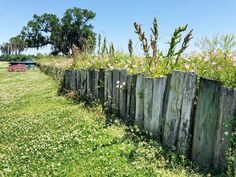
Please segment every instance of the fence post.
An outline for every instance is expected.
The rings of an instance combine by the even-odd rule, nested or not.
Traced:
[[[227,166],[226,152],[231,145],[232,147],[232,142],[230,142],[230,135],[232,139],[233,127],[233,125],[236,125],[236,90],[226,88],[226,87],[222,86],[221,89],[219,105],[219,119],[217,123],[216,138],[214,151],[213,162],[214,168],[220,171],[223,171]]]
[[[93,72],[93,95],[97,100],[98,96],[98,88],[99,76],[99,72],[95,70]]]
[[[144,78],[144,130],[148,131],[149,133],[150,131],[151,124],[152,112],[152,108],[153,92],[153,79],[151,78]]]
[[[76,82],[76,92],[77,90],[79,94],[81,86],[80,84],[81,76],[81,71],[80,70],[76,70],[76,79],[77,77]]]
[[[214,150],[214,146],[216,138],[216,131],[219,113],[219,107],[220,87],[220,83],[216,81],[204,79],[205,78],[201,78],[200,81],[199,94],[197,104],[197,108],[195,118],[193,138],[192,154],[192,158],[193,162],[197,164],[199,167],[204,168],[209,168],[212,164]]]
[[[158,78],[153,78],[153,88],[152,111],[151,123],[150,127],[150,131],[156,138],[160,139],[161,135],[161,126],[163,122],[163,114],[164,96],[166,88],[166,84],[167,78],[161,77]]]
[[[167,94],[165,110],[164,121],[163,140],[163,144],[168,147],[175,148],[179,154],[183,154],[188,156],[189,154],[191,138],[192,115],[194,100],[195,100],[196,88],[197,77],[194,73],[175,71],[170,75],[168,77]]]
[[[120,88],[119,89],[119,114],[121,118],[121,119],[125,120],[126,111],[127,99],[127,85],[126,81],[127,75],[127,71],[124,69],[120,71],[120,75],[119,84]]]
[[[108,108],[110,112],[112,109],[112,98],[113,92],[113,88],[112,84],[113,86],[113,80],[112,82],[113,75],[112,77],[113,73],[112,70],[108,70],[107,73],[107,94]]]
[[[131,88],[131,96],[130,100],[131,98],[130,105],[130,122],[133,123],[135,122],[136,104],[136,89],[137,75],[132,75]]]
[[[80,92],[81,96],[85,96],[86,95],[87,87],[87,74],[86,70],[81,70],[81,75],[80,86],[81,84]]]
[[[98,96],[101,101],[104,102],[105,98],[104,95],[105,97],[105,71],[104,69],[100,69],[99,71],[99,75],[98,88]]]
[[[135,94],[136,98],[135,115],[135,124],[141,129],[143,129],[144,123],[144,75],[140,73],[138,75],[137,73],[136,89]]]
[[[130,122],[130,117],[131,101],[131,97],[132,91],[131,93],[132,81],[132,75],[127,75],[126,83],[127,93],[126,108],[126,114],[125,119],[126,119],[129,124]]]
[[[119,90],[118,86],[120,78],[120,71],[116,69],[115,68],[112,72],[112,88],[113,86],[112,93],[112,107],[114,111],[118,111],[119,105]]]
[[[91,82],[90,79],[91,81],[90,75],[90,71],[88,68],[86,71],[86,95],[89,99],[91,95]]]
[[[65,76],[64,74],[65,81],[64,85],[65,83],[64,89],[67,90],[68,90],[68,87],[69,83],[68,85],[69,75],[69,71],[67,70],[65,70]]]
[[[75,70],[71,70],[70,80],[71,90],[71,91],[75,91],[76,89],[75,82],[76,84],[76,75],[74,74],[76,74]]]

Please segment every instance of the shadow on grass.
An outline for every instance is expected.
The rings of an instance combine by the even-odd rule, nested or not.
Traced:
[[[182,155],[177,155],[174,148],[172,149],[166,148],[162,146],[159,139],[155,136],[147,132],[148,131],[141,130],[134,124],[134,120],[129,120],[121,119],[116,111],[109,109],[107,104],[92,96],[85,96],[84,94],[80,94],[75,92],[63,90],[63,91],[59,90],[57,95],[64,96],[68,99],[72,100],[74,104],[84,103],[85,108],[94,109],[102,105],[104,116],[105,114],[105,123],[104,128],[107,128],[113,125],[124,125],[125,129],[125,133],[124,137],[120,140],[115,139],[111,142],[106,144],[102,144],[94,147],[94,151],[99,148],[103,148],[117,144],[127,141],[131,141],[134,145],[134,149],[130,152],[127,158],[130,163],[131,163],[135,160],[135,156],[137,151],[139,147],[140,142],[145,142],[146,145],[158,149],[155,154],[155,159],[160,159],[164,157],[165,161],[169,163],[163,168],[174,169],[180,166],[190,170],[191,168],[195,172],[199,173],[204,176],[208,176],[227,177],[226,173],[217,171],[212,168],[206,169],[200,169],[189,160],[189,156],[188,158]]]

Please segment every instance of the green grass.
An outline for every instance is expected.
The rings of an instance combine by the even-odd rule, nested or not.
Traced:
[[[106,124],[106,118],[101,107],[87,108],[82,104],[75,104],[71,101],[57,95],[58,83],[37,70],[24,73],[9,73],[0,66],[0,154],[0,176],[173,176],[202,176],[190,168],[187,161],[183,158],[177,158],[173,153],[166,153],[155,141],[147,140],[141,136],[137,136],[134,132],[118,122],[115,122],[108,126]]]

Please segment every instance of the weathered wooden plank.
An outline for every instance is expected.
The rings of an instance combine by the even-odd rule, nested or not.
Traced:
[[[187,155],[190,147],[191,131],[192,118],[193,104],[195,99],[197,78],[195,74],[191,73],[178,71],[174,71],[168,78],[169,79],[167,87],[168,92],[167,97],[166,108],[164,118],[163,143],[166,147],[177,148],[177,152],[181,154]]]
[[[113,88],[113,84],[112,77],[113,79],[113,74],[112,70],[109,70],[107,73],[107,96],[108,108],[111,112],[112,108],[112,102]]]
[[[94,77],[93,80],[93,95],[97,100],[98,96],[98,89],[99,75],[99,71],[94,70],[96,71],[92,72],[94,73],[93,76]]]
[[[93,99],[94,98],[95,90],[95,70],[91,69],[89,69],[89,86],[90,94],[88,95],[90,99]]]
[[[193,73],[185,73],[185,76],[183,84],[184,86],[182,94],[183,94],[182,101],[181,114],[179,128],[177,140],[177,151],[179,154],[183,154],[187,156],[190,156],[191,152],[190,148],[191,146],[192,132],[193,123],[193,119],[194,103],[196,98],[197,82],[197,75]]]
[[[71,70],[70,75],[70,89],[71,91],[75,91],[76,89],[75,82],[76,84],[75,70]]]
[[[141,129],[143,129],[144,125],[144,75],[140,73],[138,75],[137,73],[136,89],[135,93],[136,97],[135,116],[135,124]]]
[[[236,120],[236,90],[226,88],[226,87],[222,86],[221,89],[219,104],[219,118],[217,123],[216,138],[215,146],[214,151],[213,162],[214,168],[220,171],[222,171],[226,169],[227,165],[226,152],[229,147],[230,149],[231,143],[229,139],[229,135],[230,137],[232,132],[233,126],[233,121],[235,124]]]
[[[164,97],[166,86],[166,84],[167,78],[161,77],[157,78],[153,78],[153,90],[152,111],[152,115],[150,127],[150,131],[156,138],[160,139],[161,133],[161,129],[163,121],[163,113]]]
[[[152,112],[152,108],[153,106],[152,107],[153,93],[153,78],[144,78],[144,130],[148,131],[149,133],[151,129]]]
[[[195,114],[194,125],[193,139],[192,154],[192,158],[193,162],[197,164],[199,167],[203,168],[207,168],[211,166],[212,164],[214,149],[215,142],[216,138],[216,131],[219,113],[218,115],[218,111],[219,107],[220,87],[220,83],[216,81],[209,80],[202,78],[200,80],[199,95],[197,103],[196,116]]]
[[[86,70],[86,96],[90,98],[91,96],[91,80],[90,76],[91,74],[91,70]]]
[[[108,100],[108,79],[109,71],[107,70],[105,70],[104,79],[104,102],[107,102]]]
[[[68,90],[70,90],[71,92],[72,88],[72,78],[71,80],[72,76],[72,70],[69,70],[68,73]]]
[[[130,100],[131,98],[130,105],[130,122],[131,124],[135,123],[135,119],[136,107],[136,89],[137,75],[132,75],[131,91],[131,96]]]
[[[132,91],[131,93],[132,83],[132,75],[127,75],[126,82],[127,93],[126,102],[126,116],[125,116],[128,123],[130,123],[131,115],[130,116],[131,106],[131,97]]]
[[[104,99],[105,93],[105,71],[104,69],[100,69],[99,72],[98,88],[98,97],[100,100],[100,101],[104,102],[105,98]]]
[[[81,75],[80,86],[81,84],[80,94],[81,96],[85,96],[86,95],[87,87],[87,74],[86,70],[81,70]]]
[[[121,118],[125,120],[126,112],[127,95],[126,81],[127,75],[127,71],[123,69],[123,70],[120,71],[119,87],[119,103],[118,101],[119,107],[119,114]]]
[[[67,70],[65,72],[65,89],[68,90],[69,90],[69,80],[70,72],[71,71]]]
[[[73,86],[74,86],[73,91],[77,91],[77,78],[78,80],[77,75],[77,70],[73,70],[74,83]]]
[[[76,79],[77,77],[76,82],[76,91],[78,91],[79,92],[81,88],[80,82],[81,78],[81,71],[80,70],[76,70]]]
[[[112,105],[113,111],[118,111],[119,105],[119,88],[118,88],[120,77],[120,71],[116,69],[115,68],[112,72]]]

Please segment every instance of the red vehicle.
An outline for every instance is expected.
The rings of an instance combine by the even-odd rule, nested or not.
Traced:
[[[25,72],[26,70],[26,66],[23,64],[18,64],[14,65],[9,65],[8,70],[10,72]]]

